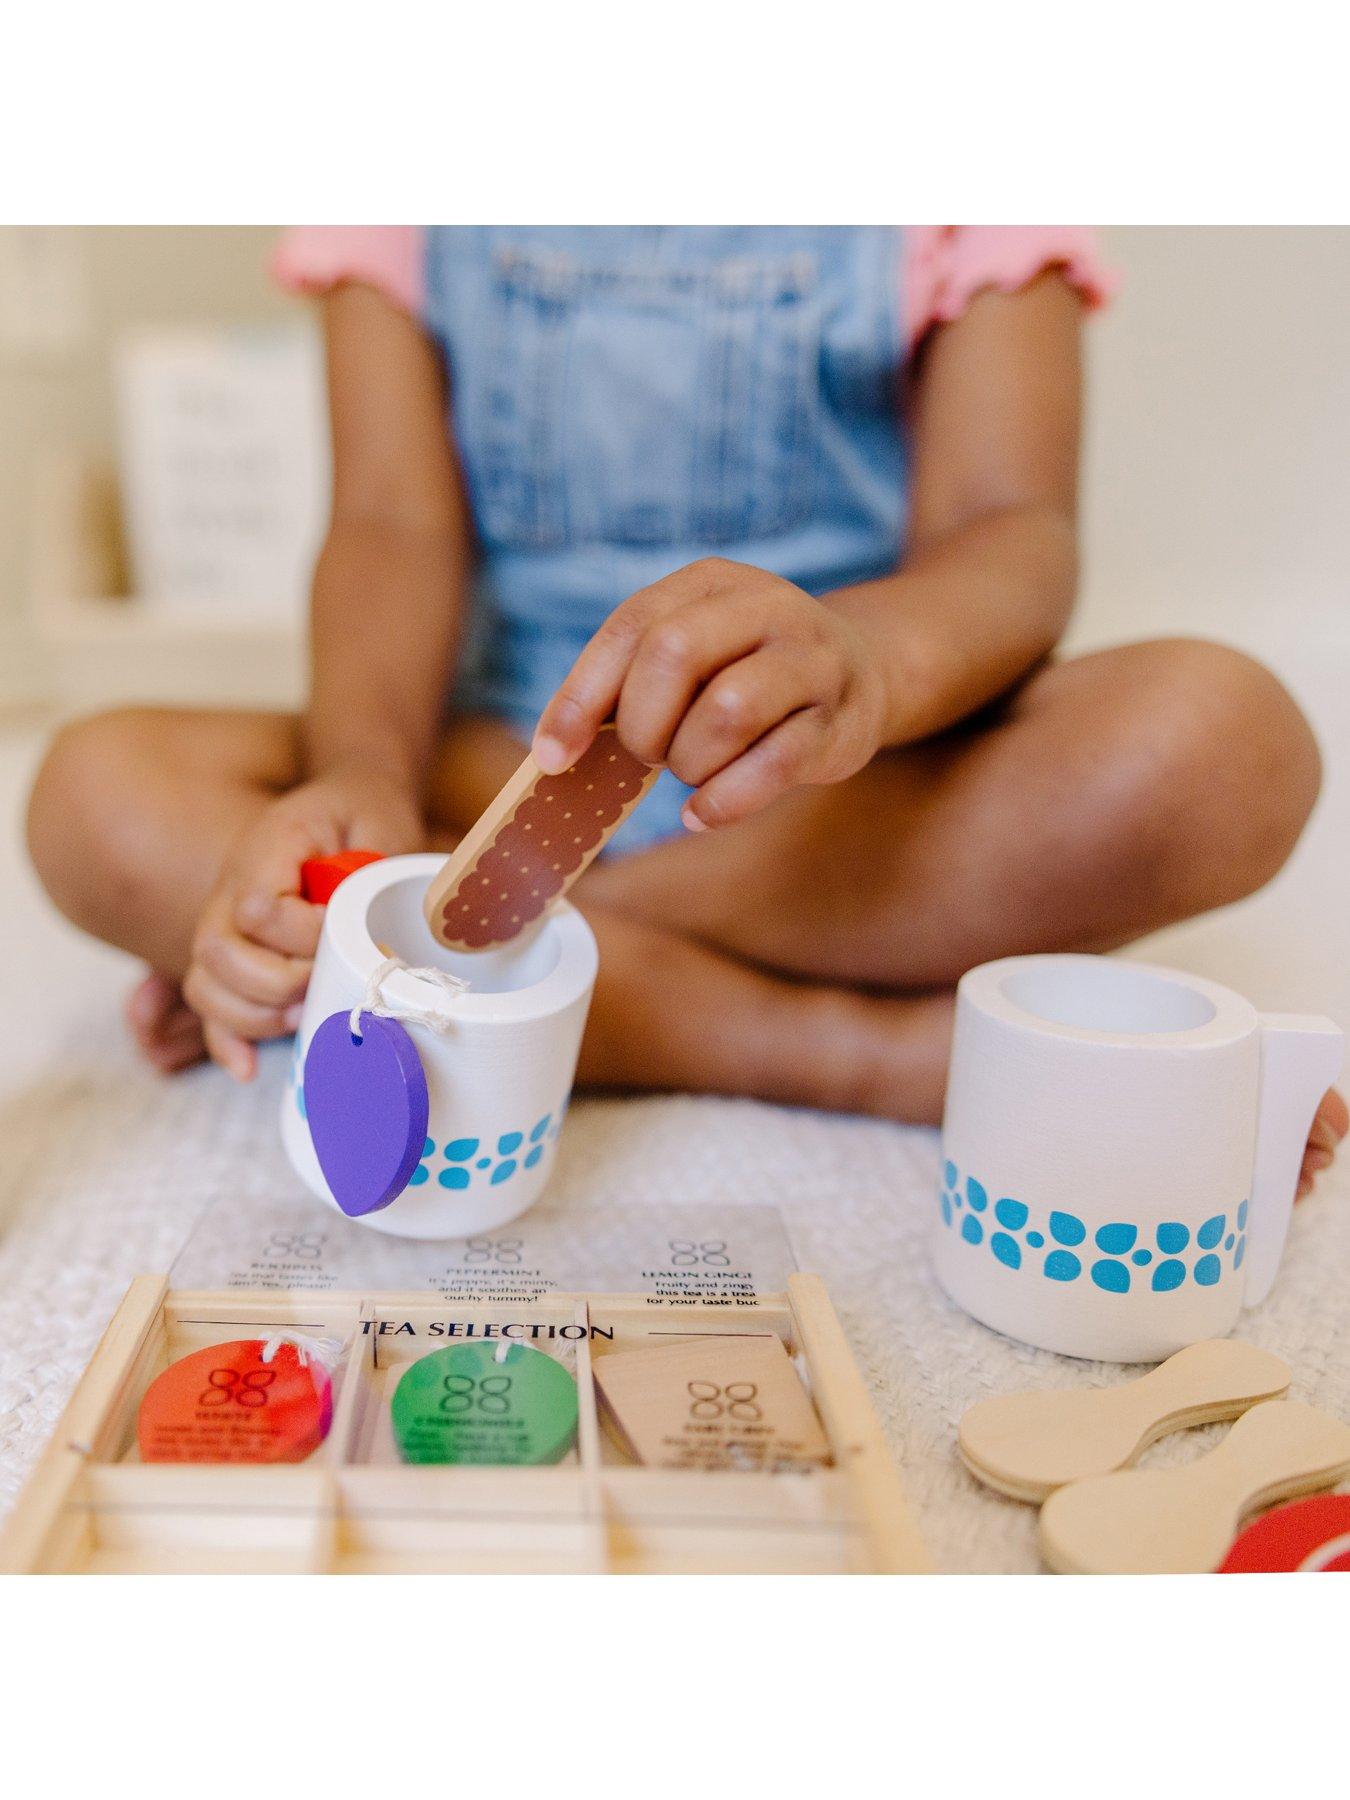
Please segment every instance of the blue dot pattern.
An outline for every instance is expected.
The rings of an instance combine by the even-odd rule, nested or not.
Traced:
[[[1054,1280],[1064,1282],[1075,1280],[1081,1272],[1081,1261],[1068,1250],[1055,1250],[1046,1258],[1043,1268],[1045,1276]]]
[[[534,1169],[559,1135],[567,1101],[566,1096],[555,1111],[547,1112],[528,1128],[529,1151],[520,1155],[527,1138],[525,1129],[503,1132],[496,1137],[497,1157],[479,1154],[485,1140],[479,1137],[463,1137],[445,1142],[442,1154],[445,1167],[433,1170],[437,1149],[434,1138],[425,1137],[420,1159],[409,1178],[409,1188],[427,1185],[434,1171],[438,1184],[449,1191],[467,1190],[474,1182],[470,1162],[478,1171],[489,1171],[488,1184],[495,1187],[509,1181],[519,1168]],[[300,1118],[307,1118],[303,1081],[304,1060],[298,1039],[290,1063],[288,1079]]]
[[[1006,1266],[1015,1269],[1021,1266],[1021,1248],[1012,1236],[1003,1232],[995,1232],[991,1238],[990,1247],[995,1257]]]
[[[486,1184],[496,1187],[509,1181],[521,1167],[532,1169],[539,1164],[548,1148],[559,1137],[565,1102],[556,1111],[547,1113],[530,1127],[528,1134],[529,1149],[522,1157],[519,1153],[528,1140],[525,1130],[513,1130],[496,1136],[497,1157],[479,1154],[484,1142],[481,1137],[463,1137],[446,1141],[442,1153],[443,1167],[433,1169],[437,1153],[436,1143],[430,1136],[425,1139],[421,1159],[409,1179],[409,1187],[421,1187],[431,1179],[434,1171],[436,1182],[448,1191],[465,1191],[475,1183],[475,1171],[489,1171]]]
[[[1094,1284],[1105,1291],[1120,1293],[1128,1292],[1131,1285],[1131,1276],[1129,1270],[1124,1263],[1110,1259],[1103,1259],[1094,1263],[1091,1270],[1091,1278]]]
[[[1244,1199],[1234,1214],[1235,1231],[1228,1229],[1228,1214],[1211,1215],[1196,1226],[1175,1219],[1144,1228],[1129,1220],[1111,1221],[1094,1229],[1093,1243],[1101,1255],[1089,1260],[1089,1281],[1105,1294],[1129,1294],[1136,1279],[1157,1294],[1171,1293],[1192,1281],[1201,1288],[1217,1286],[1227,1273],[1240,1271],[1245,1257],[1249,1202]],[[1060,1283],[1072,1283],[1084,1274],[1084,1259],[1074,1252],[1085,1243],[1089,1230],[1083,1219],[1068,1210],[1053,1210],[1044,1221],[1053,1245],[1042,1258],[1029,1253],[1045,1250],[1047,1237],[1039,1222],[1031,1229],[1030,1205],[1006,1194],[994,1201],[988,1232],[982,1217],[990,1208],[989,1187],[948,1160],[943,1163],[939,1199],[942,1222],[972,1248],[987,1247],[996,1261],[1011,1273],[1023,1271]],[[1190,1267],[1184,1255],[1192,1245],[1201,1253]],[[1156,1251],[1140,1239],[1150,1230]]]
[[[1133,1247],[1137,1237],[1137,1229],[1132,1225],[1120,1223],[1113,1223],[1101,1227],[1096,1231],[1094,1240],[1098,1248],[1112,1256],[1123,1255]]]

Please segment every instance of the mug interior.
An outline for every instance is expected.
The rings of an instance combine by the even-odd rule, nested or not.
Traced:
[[[999,984],[1006,999],[1026,1013],[1049,1023],[1077,1029],[1137,1035],[1165,1034],[1191,1030],[1208,1024],[1216,1015],[1216,1007],[1206,995],[1184,983],[1148,970],[1102,958],[1049,959],[1013,971]]]
[[[437,967],[468,981],[475,994],[505,993],[528,988],[546,979],[556,968],[561,954],[557,933],[547,929],[547,920],[500,950],[471,953],[458,952],[439,945],[429,930],[422,909],[427,887],[426,873],[416,873],[381,887],[369,904],[364,925],[372,941],[384,954],[397,957],[410,967]]]

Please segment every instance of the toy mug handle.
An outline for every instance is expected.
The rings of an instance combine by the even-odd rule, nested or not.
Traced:
[[[1278,1270],[1292,1213],[1298,1175],[1311,1124],[1321,1099],[1342,1068],[1345,1033],[1329,1019],[1316,1015],[1264,1014],[1260,1016],[1260,1088],[1248,1228],[1246,1306],[1258,1305],[1269,1293]]]

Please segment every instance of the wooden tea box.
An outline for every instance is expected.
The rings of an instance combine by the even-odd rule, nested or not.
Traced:
[[[734,1310],[631,1294],[552,1293],[533,1301],[447,1299],[421,1292],[171,1290],[163,1276],[145,1276],[132,1283],[0,1539],[0,1570],[7,1572],[373,1572],[902,1573],[927,1571],[928,1561],[869,1397],[820,1278],[792,1273],[785,1290]],[[825,1436],[821,1460],[787,1467],[643,1467],[601,1413],[594,1369],[605,1355],[745,1337],[781,1342]],[[137,1450],[137,1415],[146,1390],[160,1373],[197,1350],[280,1331],[337,1339],[345,1345],[332,1376],[332,1421],[322,1443],[302,1463],[144,1463]],[[391,1396],[408,1367],[449,1343],[525,1343],[559,1360],[576,1382],[576,1442],[548,1467],[416,1465],[401,1460],[391,1420]]]

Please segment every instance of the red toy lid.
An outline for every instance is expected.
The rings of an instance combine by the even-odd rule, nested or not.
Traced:
[[[301,895],[310,904],[326,905],[341,882],[358,869],[374,861],[382,860],[381,854],[372,851],[352,849],[326,856],[306,859],[301,866]]]

